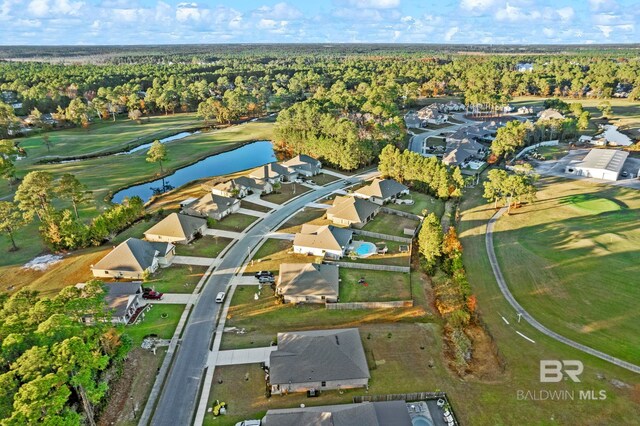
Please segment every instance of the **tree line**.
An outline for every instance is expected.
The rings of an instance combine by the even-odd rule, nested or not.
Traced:
[[[0,410],[0,424],[7,425],[45,424],[56,425],[95,425],[96,414],[104,404],[109,384],[107,371],[122,362],[131,346],[131,339],[112,326],[104,299],[105,291],[100,282],[92,280],[84,288],[68,287],[52,298],[41,298],[36,291],[20,290],[11,295],[0,294]],[[83,324],[88,320],[92,321],[90,326]]]

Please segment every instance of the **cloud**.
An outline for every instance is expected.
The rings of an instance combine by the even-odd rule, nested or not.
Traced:
[[[485,11],[493,6],[498,2],[495,0],[462,0],[460,3],[460,8],[469,11],[474,12],[478,12]]]
[[[345,5],[361,9],[385,9],[396,8],[400,6],[400,0],[344,0],[336,2],[338,3],[347,4]]]
[[[571,7],[563,7],[565,8],[558,9],[556,12],[562,21],[569,21],[574,17],[575,13],[574,9]]]
[[[80,9],[84,6],[84,2],[81,1],[75,2],[68,0],[31,0],[27,7],[27,12],[34,17],[47,18],[62,15],[69,15],[76,16],[80,14]]]
[[[505,21],[516,22],[528,20],[532,20],[539,19],[541,16],[540,12],[533,10],[528,12],[521,8],[515,6],[511,6],[510,3],[506,3],[505,7],[496,11],[495,18],[500,21]]]
[[[447,42],[452,40],[453,36],[459,32],[459,28],[457,27],[452,27],[445,33],[444,40],[447,41]]]
[[[284,2],[275,4],[273,7],[265,6],[260,7],[256,10],[256,14],[262,16],[267,16],[272,19],[279,20],[292,20],[301,18],[303,15],[301,11],[295,7]]]
[[[604,12],[613,11],[618,9],[618,5],[615,0],[589,0],[589,6],[592,11],[600,12]]]

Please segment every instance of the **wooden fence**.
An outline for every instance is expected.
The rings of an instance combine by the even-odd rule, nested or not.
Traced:
[[[412,238],[402,237],[391,235],[372,232],[368,231],[364,231],[359,229],[353,229],[354,234],[373,238],[377,238],[391,241],[400,242],[408,244],[412,244]]]
[[[385,309],[394,308],[413,307],[414,305],[413,300],[401,300],[399,301],[375,302],[365,302],[335,303],[326,303],[325,305],[326,309],[333,310],[345,310],[368,309]]]
[[[423,216],[418,215],[407,212],[401,211],[386,207],[382,206],[380,210],[385,213],[399,216],[407,218],[414,220],[421,221],[423,218]]]
[[[446,400],[446,392],[416,392],[412,393],[379,395],[359,395],[353,397],[353,403],[372,402],[393,401],[398,400],[409,401],[415,401],[428,400],[442,398]]]
[[[345,262],[329,261],[325,260],[324,263],[333,264],[346,268],[357,269],[371,270],[386,271],[408,273],[410,272],[410,267],[397,266],[376,264],[370,264],[350,262]]]

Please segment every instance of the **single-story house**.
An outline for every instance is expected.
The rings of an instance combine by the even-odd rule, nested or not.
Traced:
[[[556,110],[551,108],[548,108],[538,113],[538,122],[542,121],[557,120],[563,120],[566,118],[563,114]]]
[[[522,115],[529,114],[533,114],[534,112],[533,108],[524,106],[520,107],[519,107],[517,111],[520,114],[524,114]]]
[[[354,196],[361,198],[367,199],[372,202],[381,205],[389,202],[404,195],[409,194],[409,188],[402,184],[392,179],[383,179],[375,178],[369,185],[354,191]]]
[[[316,256],[325,256],[329,258],[338,259],[344,256],[345,252],[352,240],[353,235],[353,231],[346,229],[336,227],[332,225],[323,225],[321,226],[309,224],[303,224],[300,232],[295,234],[293,245],[294,253],[311,255]]]
[[[322,169],[322,165],[320,161],[314,158],[304,154],[300,154],[287,161],[283,162],[282,165],[290,169],[294,170],[299,174],[309,177],[319,174],[321,169]]]
[[[438,111],[440,107],[436,104],[433,104],[420,109],[417,113],[418,118],[422,120],[423,122],[431,124],[442,124],[446,122],[449,116]]]
[[[363,226],[377,215],[380,209],[380,205],[362,198],[345,196],[336,196],[332,207],[327,210],[327,218],[337,225],[342,225],[359,227]]]
[[[358,328],[348,329],[303,331],[296,332],[278,333],[277,337],[278,349],[270,353],[270,361],[269,382],[272,394],[278,394],[292,392],[304,392],[308,390],[324,390],[358,388],[368,386],[370,375]]]
[[[173,244],[187,244],[194,240],[198,235],[202,235],[208,226],[205,219],[199,218],[179,213],[172,213],[146,231],[144,234],[147,241],[158,242],[169,242]]]
[[[581,162],[570,162],[565,168],[564,172],[586,177],[613,181],[617,180],[629,153],[625,151],[610,149],[591,149]]]
[[[297,179],[298,173],[295,169],[289,168],[278,163],[274,162],[255,169],[249,173],[249,177],[254,179],[263,180],[271,183],[272,184],[279,182],[291,182]]]
[[[238,186],[246,188],[247,194],[252,193],[260,195],[270,194],[273,190],[273,186],[270,182],[263,180],[254,179],[249,177],[244,176],[240,176],[234,180]]]
[[[486,151],[486,147],[472,139],[465,138],[459,141],[447,143],[444,155],[442,160],[445,164],[453,166],[459,165],[469,160],[481,160],[484,158]]]
[[[337,302],[339,291],[339,274],[337,265],[308,263],[284,263],[280,265],[278,280],[276,287],[276,292],[284,297],[285,303],[314,303]]]
[[[326,406],[317,406],[282,409],[269,409],[262,421],[262,426],[298,426],[303,425],[326,426],[353,426],[357,425],[378,426],[412,426],[412,420],[406,403],[402,400],[356,403]]]
[[[210,217],[216,220],[220,220],[229,215],[239,210],[240,206],[240,200],[210,193],[183,207],[183,212],[188,215],[203,217]]]
[[[123,282],[121,283],[110,283],[104,284],[107,290],[105,297],[105,302],[107,303],[108,309],[112,311],[112,322],[115,324],[128,324],[138,309],[145,304],[142,299],[143,290],[140,282]]]
[[[94,276],[100,278],[142,279],[146,273],[153,273],[161,266],[169,266],[175,255],[175,246],[167,242],[151,242],[142,240],[135,238],[129,238],[114,249],[97,263],[91,267]]]
[[[249,188],[239,183],[237,179],[231,179],[231,180],[224,182],[219,183],[214,185],[209,188],[214,195],[218,195],[231,198],[243,198],[248,194]]]

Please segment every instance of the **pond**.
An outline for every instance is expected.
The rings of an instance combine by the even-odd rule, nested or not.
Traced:
[[[197,131],[193,132],[183,132],[167,137],[158,140],[161,143],[166,143],[185,138],[192,135],[201,133],[201,131]],[[146,150],[151,146],[153,142],[151,142],[136,147],[127,151],[117,153],[116,155],[126,155],[141,151]]]
[[[624,134],[619,131],[617,126],[611,125],[603,125],[604,133],[600,136],[606,138],[608,145],[623,146],[629,146],[633,144],[633,142],[628,136]]]
[[[127,188],[114,194],[112,201],[119,204],[126,197],[139,196],[145,203],[154,195],[183,185],[191,181],[202,178],[229,174],[263,165],[275,161],[276,158],[271,141],[258,141],[227,152],[215,154],[189,166],[177,170],[172,174],[161,179]]]

